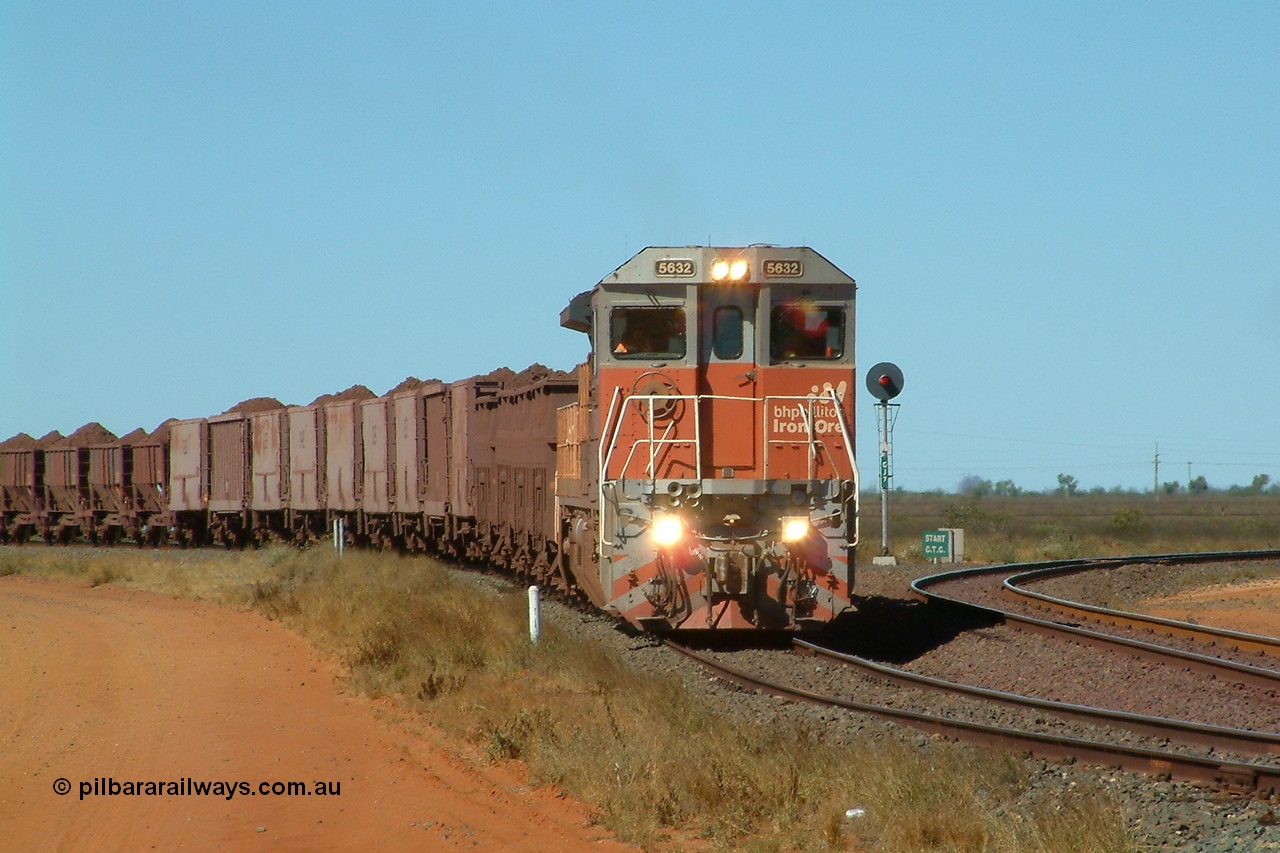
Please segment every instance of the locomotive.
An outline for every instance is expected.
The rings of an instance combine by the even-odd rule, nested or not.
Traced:
[[[491,563],[533,581],[571,592],[647,631],[818,628],[851,607],[859,491],[853,431],[855,281],[810,247],[648,247],[567,304],[560,325],[588,335],[591,354],[573,372],[505,370],[453,382],[408,380],[381,397],[359,387],[300,407],[259,399],[212,417],[168,421],[155,431],[114,438],[100,429],[34,440],[22,434],[0,444],[0,541],[70,541],[248,545],[275,540],[302,542],[333,536],[358,545],[426,551]]]

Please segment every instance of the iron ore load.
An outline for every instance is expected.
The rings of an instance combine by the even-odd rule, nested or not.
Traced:
[[[801,630],[820,626],[850,608],[858,518],[858,474],[853,452],[855,281],[809,247],[648,247],[568,304],[560,324],[589,336],[589,359],[569,374],[536,365],[518,374],[506,369],[453,382],[407,380],[381,397],[361,386],[296,407],[259,397],[212,417],[167,421],[154,432],[115,437],[97,424],[37,439],[21,434],[0,443],[0,540],[239,546],[275,541],[308,542],[341,533],[351,545],[433,552],[491,563],[535,582],[582,595],[595,606],[650,631],[721,629]]]

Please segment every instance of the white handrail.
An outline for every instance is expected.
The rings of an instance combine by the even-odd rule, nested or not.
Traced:
[[[803,441],[808,444],[810,450],[806,473],[809,479],[814,479],[815,474],[814,465],[820,448],[827,451],[834,464],[834,455],[829,452],[826,442],[816,437],[814,407],[815,403],[830,401],[836,412],[836,421],[845,445],[846,454],[850,467],[851,479],[859,480],[853,446],[850,438],[844,411],[834,389],[821,396],[771,395],[764,398],[766,423],[762,436],[763,442],[764,475],[767,479],[769,475],[769,446],[776,444],[795,444]],[[767,421],[770,401],[794,401],[804,404],[800,411],[807,435],[805,439],[769,439]],[[837,475],[841,472],[836,468]]]
[[[775,444],[796,444],[796,439],[769,439],[770,402],[792,401],[801,403],[800,415],[809,449],[806,470],[809,480],[815,479],[820,449],[826,452],[838,479],[840,471],[826,442],[817,436],[815,406],[820,402],[830,402],[835,411],[835,420],[844,444],[853,486],[853,498],[856,511],[860,490],[860,478],[845,412],[835,391],[831,389],[821,395],[771,395],[763,397],[750,397],[719,395],[630,395],[623,397],[621,388],[616,387],[601,431],[609,440],[601,442],[598,451],[598,488],[601,525],[597,539],[597,559],[603,561],[603,547],[613,545],[604,526],[605,492],[608,471],[615,453],[628,407],[635,401],[637,406],[647,405],[647,436],[633,441],[620,473],[625,475],[641,444],[646,445],[649,458],[646,472],[651,483],[657,480],[657,465],[664,448],[675,445],[693,444],[695,453],[695,479],[702,480],[701,403],[702,399],[763,403],[762,464],[764,478],[769,479],[769,448]],[[655,435],[655,413],[660,402],[688,401],[692,406],[694,438],[671,438],[677,420],[673,418],[667,423],[661,436]],[[860,514],[854,511],[853,535],[849,544],[856,545],[860,535]]]
[[[696,478],[702,478],[700,430],[698,424],[700,413],[698,395],[632,395],[624,398],[618,413],[617,424],[609,441],[609,445],[601,460],[601,482],[605,479],[615,451],[628,406],[635,402],[642,403],[647,401],[648,412],[647,425],[648,437],[637,439],[633,444],[622,470],[625,474],[639,444],[648,445],[650,458],[647,470],[650,480],[656,480],[656,469],[658,448],[665,445],[680,444],[693,444],[695,449],[695,466]],[[661,437],[654,435],[655,416],[655,404],[664,401],[691,401],[694,412],[694,438],[670,438],[671,431],[677,423],[674,419],[668,423]]]
[[[597,567],[603,563],[605,545],[613,546],[612,542],[606,540],[604,527],[605,489],[605,473],[612,455],[612,451],[621,422],[621,417],[614,427],[612,438],[606,443],[604,437],[608,431],[621,393],[621,388],[615,387],[606,418],[601,427],[601,438],[597,450],[598,465],[597,476],[598,503],[597,508],[599,515],[597,521],[598,526],[596,552]]]
[[[695,479],[702,479],[701,400],[719,400],[763,403],[762,459],[765,478],[769,476],[769,451],[771,444],[797,444],[797,439],[769,438],[769,403],[788,401],[802,404],[800,410],[805,436],[798,439],[809,447],[806,469],[807,479],[815,479],[820,450],[827,451],[828,458],[835,459],[826,442],[817,436],[815,405],[830,402],[835,411],[835,420],[843,440],[851,478],[857,484],[860,479],[845,412],[835,391],[831,389],[822,395],[770,395],[763,398],[721,395],[632,395],[624,397],[618,406],[621,388],[616,388],[607,419],[605,432],[610,433],[607,443],[602,442],[600,450],[600,479],[603,484],[613,457],[628,407],[634,402],[647,408],[647,437],[638,439],[633,443],[622,470],[623,475],[628,469],[640,444],[646,445],[649,458],[646,471],[649,480],[656,480],[657,466],[662,447],[678,444],[693,444],[695,451]],[[693,410],[694,438],[670,438],[677,421],[669,421],[662,435],[654,435],[655,413],[660,402],[689,401]]]

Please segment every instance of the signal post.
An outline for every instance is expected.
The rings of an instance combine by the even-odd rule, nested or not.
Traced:
[[[882,520],[882,547],[880,556],[873,559],[873,565],[896,565],[896,559],[889,554],[888,535],[888,503],[892,474],[892,426],[889,415],[890,408],[898,409],[898,405],[889,402],[900,393],[904,385],[903,374],[898,366],[889,362],[881,362],[870,369],[866,378],[866,384],[870,393],[879,400],[878,406],[881,416],[878,422],[880,442],[880,477]]]

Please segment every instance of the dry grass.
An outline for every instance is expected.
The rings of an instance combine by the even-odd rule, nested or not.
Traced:
[[[598,645],[575,640],[548,624],[536,649],[527,641],[524,591],[447,569],[429,560],[356,553],[339,560],[331,552],[278,549],[240,553],[26,548],[0,548],[0,572],[79,578],[92,585],[111,583],[249,606],[291,626],[347,663],[354,688],[376,695],[389,695],[449,733],[474,743],[494,761],[521,759],[538,780],[555,784],[599,808],[599,821],[623,838],[652,849],[710,845],[711,849],[913,851],[1129,851],[1135,849],[1124,832],[1120,808],[1101,791],[1080,794],[1067,803],[1029,801],[1026,765],[1005,754],[937,742],[924,751],[905,745],[832,746],[820,730],[731,718],[691,696],[674,678],[636,672]],[[860,818],[846,818],[848,808],[866,809]]]
[[[1150,496],[1079,495],[1070,497],[1039,495],[970,498],[966,496],[896,493],[890,503],[890,545],[892,554],[905,561],[921,561],[921,534],[924,530],[946,527],[965,528],[966,557],[973,562],[1005,563],[1135,554],[1280,548],[1280,496],[1162,496],[1158,501]],[[877,504],[864,499],[862,554],[879,554],[881,545]]]

